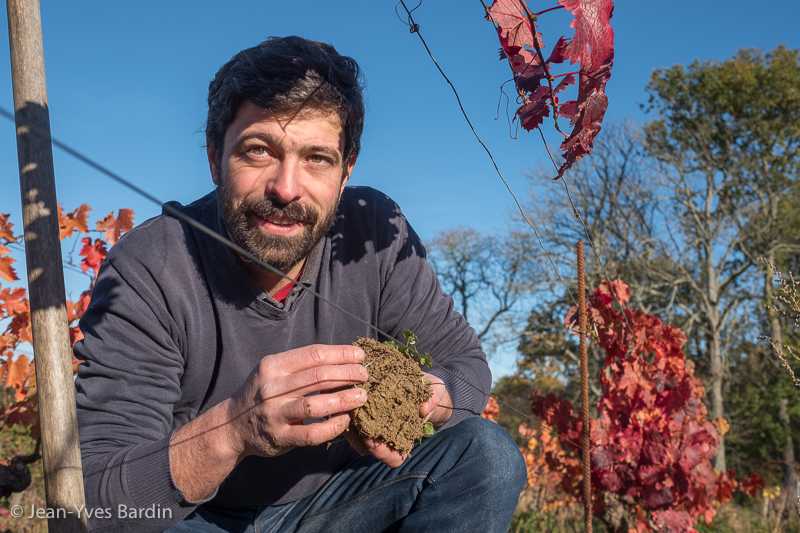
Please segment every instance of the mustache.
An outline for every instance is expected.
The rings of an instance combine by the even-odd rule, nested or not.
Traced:
[[[264,219],[274,216],[278,216],[302,222],[311,225],[316,224],[319,216],[316,210],[307,207],[295,201],[284,204],[273,201],[265,197],[258,198],[252,197],[246,197],[239,207],[240,211],[246,216],[253,215],[259,218]]]

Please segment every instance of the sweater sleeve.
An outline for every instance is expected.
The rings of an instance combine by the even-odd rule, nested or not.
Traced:
[[[120,254],[124,247],[117,245],[102,268],[92,295],[92,301],[79,323],[85,339],[75,345],[75,356],[84,362],[79,366],[76,380],[77,404],[87,510],[89,528],[93,531],[162,531],[186,517],[200,502],[189,502],[172,481],[169,459],[169,446],[173,423],[173,406],[181,397],[180,383],[184,367],[181,332],[166,308],[163,297],[149,270],[130,255]]]
[[[393,244],[388,248],[392,260],[381,295],[379,318],[379,327],[401,341],[403,329],[411,329],[419,338],[417,345],[419,351],[430,355],[436,364],[428,372],[442,379],[451,397],[454,408],[452,416],[443,428],[451,427],[467,417],[481,414],[486,405],[491,387],[491,374],[486,359],[474,330],[460,313],[455,311],[452,297],[442,292],[437,276],[427,260],[423,244],[398,208],[394,206],[395,217],[391,220],[397,231]]]

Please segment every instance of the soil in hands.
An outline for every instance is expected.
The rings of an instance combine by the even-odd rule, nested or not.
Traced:
[[[365,352],[364,364],[367,368],[369,375],[368,381],[359,386],[367,391],[367,402],[350,413],[353,425],[362,437],[381,440],[403,455],[408,454],[411,450],[415,441],[424,436],[423,421],[419,414],[420,404],[431,398],[432,392],[429,386],[424,383],[424,376],[416,361],[392,347],[371,339],[362,338],[353,343]]]

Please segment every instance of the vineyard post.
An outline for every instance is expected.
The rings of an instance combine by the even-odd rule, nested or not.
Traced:
[[[43,465],[48,515],[48,530],[52,533],[83,532],[87,531],[86,512],[77,512],[85,503],[75,404],[75,394],[65,301],[65,287],[62,266],[58,218],[43,51],[40,10],[38,0],[6,0],[7,9],[14,104],[17,129],[17,145],[23,217],[27,273],[37,390],[39,399],[38,413],[40,422]]]
[[[587,324],[584,266],[584,256],[583,241],[577,241],[578,296],[580,343],[579,347],[580,355],[581,408],[582,420],[582,446],[583,490],[585,533],[592,533],[592,505],[591,482],[590,445],[590,426],[588,388]]]

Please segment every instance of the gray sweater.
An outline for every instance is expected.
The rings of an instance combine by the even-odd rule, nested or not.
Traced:
[[[89,307],[79,323],[86,338],[75,346],[75,356],[84,361],[75,380],[87,508],[102,510],[89,519],[90,528],[119,531],[160,531],[183,519],[199,504],[232,508],[282,504],[306,497],[357,456],[347,441],[298,448],[275,458],[247,457],[206,501],[188,502],[170,476],[169,443],[172,432],[236,392],[262,357],[311,344],[349,344],[361,337],[376,338],[376,333],[295,286],[283,306],[275,301],[250,278],[232,251],[172,216],[161,215],[131,230],[112,248],[101,269]],[[487,392],[492,379],[475,333],[442,292],[421,243],[396,204],[381,192],[366,187],[347,187],[331,231],[314,247],[300,281],[354,314],[401,340],[406,327],[419,336],[418,348],[431,354],[435,361]],[[446,427],[483,411],[487,397],[435,366],[430,372],[444,380],[456,409]],[[214,192],[185,207],[172,203],[188,216],[221,233],[221,224]],[[131,509],[154,509],[147,517],[131,519]]]

